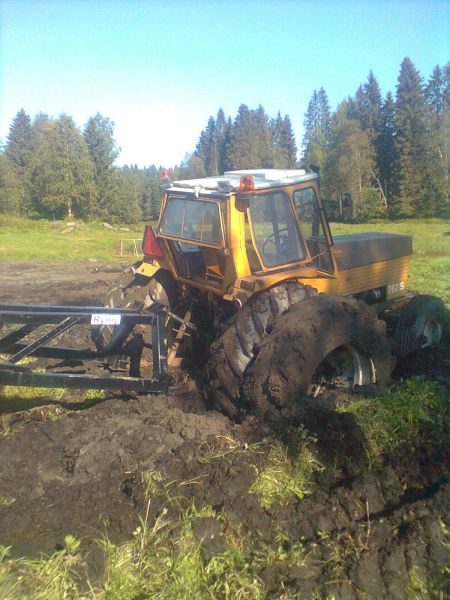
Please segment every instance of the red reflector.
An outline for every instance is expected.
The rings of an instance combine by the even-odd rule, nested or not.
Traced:
[[[142,244],[142,249],[145,256],[156,258],[164,258],[164,252],[160,245],[159,241],[156,236],[151,226],[146,225]]]
[[[240,177],[240,191],[245,192],[253,192],[254,190],[254,182],[253,177],[248,175],[246,177],[245,175]]]

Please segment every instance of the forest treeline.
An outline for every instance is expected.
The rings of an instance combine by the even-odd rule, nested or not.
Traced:
[[[304,130],[299,159],[297,144],[289,115],[269,117],[262,106],[252,109],[242,103],[233,120],[220,109],[215,117],[210,117],[193,152],[187,155],[182,164],[169,168],[172,179],[199,177],[221,174],[226,170],[253,168],[293,168],[300,167],[320,169],[322,194],[342,207],[342,200],[351,194],[353,208],[347,218],[361,221],[384,215],[397,218],[419,216],[444,216],[448,215],[450,112],[450,64],[435,67],[426,83],[410,59],[405,57],[400,67],[395,94],[389,91],[383,98],[376,76],[371,72],[355,94],[346,98],[332,112],[326,91],[322,88],[313,92],[304,117]],[[41,113],[32,118],[22,108],[12,122],[6,142],[0,151],[0,213],[52,219],[80,218],[128,222],[157,218],[161,199],[158,175],[160,167],[115,166],[120,151],[114,138],[114,123],[99,113],[90,118],[81,131],[68,114],[53,118]]]

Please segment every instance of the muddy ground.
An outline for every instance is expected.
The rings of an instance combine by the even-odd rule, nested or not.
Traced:
[[[199,521],[197,532],[206,561],[223,547],[222,527],[231,522],[263,547],[282,535],[286,549],[301,541],[309,558],[305,566],[279,562],[256,574],[264,580],[268,598],[277,597],[282,589],[297,598],[402,599],[411,597],[412,574],[425,585],[440,578],[445,557],[444,528],[448,503],[448,474],[443,448],[430,446],[399,451],[374,468],[367,465],[361,433],[350,415],[333,411],[337,397],[332,392],[315,403],[304,425],[318,438],[314,448],[325,469],[314,476],[310,496],[263,509],[249,488],[264,465],[272,442],[280,440],[295,453],[295,431],[273,431],[252,416],[237,424],[207,407],[194,381],[188,381],[171,394],[128,398],[112,394],[95,404],[82,402],[82,395],[75,392],[64,401],[67,412],[57,421],[46,419],[46,401],[28,413],[3,413],[3,433],[0,437],[0,497],[14,499],[13,503],[0,504],[0,544],[12,547],[12,556],[37,556],[62,547],[67,532],[82,538],[89,552],[89,579],[102,578],[102,555],[88,540],[99,538],[106,531],[115,542],[129,540],[147,506],[141,473],[158,470],[167,481],[177,481],[171,492],[184,498],[187,506],[194,499],[198,506],[210,505],[221,521]],[[73,270],[58,266],[9,265],[0,267],[0,302],[25,302],[99,304],[117,273],[99,264],[87,263]],[[163,500],[152,502],[152,516],[156,516]],[[262,442],[257,453],[247,449],[252,445]]]

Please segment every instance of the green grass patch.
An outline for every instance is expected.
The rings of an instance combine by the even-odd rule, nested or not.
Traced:
[[[140,247],[144,228],[144,224],[136,224],[132,226],[125,226],[129,231],[120,230],[120,225],[114,230],[108,229],[99,223],[92,223],[76,222],[75,226],[72,231],[67,231],[66,223],[58,221],[30,220],[24,218],[0,216],[0,259],[4,262],[67,262],[69,256],[71,262],[93,258],[99,260],[110,260],[114,258],[115,262],[129,262],[134,253],[134,242],[129,240],[136,240],[136,246],[139,257],[141,251]],[[121,242],[124,255],[120,256]]]
[[[0,388],[0,422],[3,426],[3,430],[7,432],[7,419],[6,415],[16,412],[24,411],[50,404],[56,404],[46,416],[46,418],[53,419],[59,418],[63,410],[59,404],[65,396],[66,392],[65,388],[41,388],[22,386],[16,386],[2,385]],[[17,363],[20,365],[32,365],[36,360],[32,357],[28,357]],[[43,369],[36,369],[37,373]]]
[[[440,444],[449,439],[449,419],[450,397],[448,388],[440,383],[415,377],[399,383],[389,392],[383,396],[361,400],[338,406],[337,411],[353,414],[364,435],[366,456],[371,465],[379,463],[384,456],[403,445],[416,445],[434,443]]]
[[[310,491],[313,475],[322,469],[322,466],[316,457],[312,447],[315,440],[302,429],[299,434],[300,440],[297,454],[293,457],[289,456],[287,448],[279,442],[273,445],[269,454],[268,461],[251,487],[250,492],[258,495],[261,507],[269,509],[276,502],[285,504],[294,497],[302,500]]]

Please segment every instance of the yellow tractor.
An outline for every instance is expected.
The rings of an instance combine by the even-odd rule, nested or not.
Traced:
[[[159,221],[155,229],[146,225],[143,241],[143,258],[127,271],[108,299],[108,307],[147,309],[156,303],[167,306],[168,365],[174,367],[190,355],[205,364],[211,397],[217,406],[234,418],[247,409],[260,414],[290,415],[301,394],[317,395],[326,386],[354,387],[388,380],[393,367],[393,355],[403,357],[427,347],[443,344],[448,332],[448,314],[443,303],[435,297],[408,293],[407,288],[412,242],[411,236],[379,233],[332,236],[320,197],[318,175],[301,170],[263,169],[225,172],[222,176],[172,182],[167,179]],[[113,333],[113,328],[103,327],[96,330],[94,342],[101,348]]]

